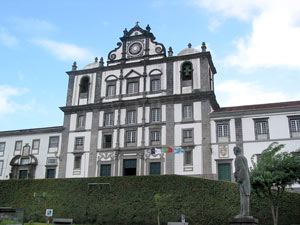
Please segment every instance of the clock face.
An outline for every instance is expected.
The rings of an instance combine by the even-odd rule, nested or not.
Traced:
[[[141,43],[139,42],[136,42],[132,43],[129,47],[129,53],[132,55],[139,55],[137,54],[141,53],[143,47]]]

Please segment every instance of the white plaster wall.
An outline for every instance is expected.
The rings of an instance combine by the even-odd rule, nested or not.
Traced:
[[[142,138],[142,129],[140,126],[137,130],[137,146],[141,146]]]
[[[275,139],[290,138],[289,120],[288,119],[287,115],[275,115],[269,117],[269,129],[270,139]]]
[[[166,126],[164,126],[166,125],[162,126],[161,131],[161,143],[162,145],[166,145]]]
[[[188,166],[184,166],[184,153],[175,154],[174,167],[174,170],[175,174],[182,175],[192,175],[201,174],[202,172],[202,155],[201,146],[195,146],[195,148],[193,150],[193,154],[192,159],[193,157],[193,162],[192,166]],[[192,168],[192,171],[189,170],[187,171],[184,170],[185,167],[188,168]],[[169,154],[173,154],[175,153],[166,153]]]
[[[91,112],[87,112],[86,114],[86,118],[85,129],[91,129],[92,125],[92,117],[93,113]]]
[[[234,119],[230,119],[229,123],[230,133],[230,138],[231,142],[235,142],[236,140],[236,132],[235,125],[235,121]]]
[[[161,105],[161,121],[164,122],[166,121],[166,105]],[[150,119],[150,116],[149,117]]]
[[[194,143],[195,145],[199,145],[202,143],[202,139],[201,124],[200,122],[196,123],[190,123],[180,124],[176,124],[174,128],[174,145],[177,146],[181,146],[182,144],[182,130],[185,129],[193,128],[194,130]]]
[[[104,123],[104,111],[100,111],[99,114],[99,127],[102,127]]]
[[[242,118],[243,134],[243,140],[246,141],[255,140],[254,123],[253,118]]]
[[[113,143],[112,147],[115,148],[116,148],[117,136],[117,131],[118,130],[114,129],[113,134]]]
[[[174,104],[174,121],[177,122],[181,122],[182,118],[182,105],[180,104]]]
[[[126,109],[121,109],[120,112],[121,110],[120,121],[121,119],[120,124],[122,125],[126,124]]]
[[[143,109],[143,107],[138,107],[137,112],[137,123],[142,123]]]
[[[148,123],[150,122],[150,107],[146,106],[148,107],[145,107],[145,122]]]
[[[77,118],[77,114],[71,114],[70,123],[70,131],[72,131],[76,130]]]
[[[54,132],[56,133],[52,133],[21,135],[8,136],[0,137],[0,142],[5,142],[5,146],[4,155],[0,156],[0,160],[3,160],[3,169],[1,177],[0,175],[0,179],[9,179],[9,174],[11,170],[10,162],[14,156],[15,141],[22,141],[22,148],[27,143],[28,143],[32,149],[32,140],[36,139],[40,139],[39,153],[34,155],[38,159],[38,164],[36,168],[35,178],[40,179],[45,178],[46,172],[46,163],[47,157],[54,157],[59,156],[61,147],[61,133]],[[59,136],[59,146],[52,152],[48,152],[49,148],[49,136]],[[58,167],[56,167],[56,177],[58,172]],[[59,160],[57,160],[58,166],[59,164]],[[29,150],[32,152],[33,149]]]
[[[150,146],[149,139],[149,127],[145,127],[145,146]],[[163,141],[163,138],[162,139]]]
[[[193,105],[193,114],[194,114],[193,116],[194,120],[201,120],[202,117],[201,112],[201,102],[194,102]]]
[[[90,148],[90,132],[78,132],[74,133],[70,133],[69,136],[68,152],[67,157],[67,166],[66,177],[87,177],[88,173],[89,154]],[[77,175],[73,174],[74,170],[73,171],[74,165],[74,156],[73,151],[74,153],[75,139],[77,137],[84,137],[84,145],[83,152],[81,162],[81,167],[80,174]]]
[[[101,149],[102,145],[102,130],[99,130],[98,133],[97,149]]]
[[[115,110],[114,111],[114,119],[113,124],[116,125],[118,124],[118,118],[119,110],[117,109]]]
[[[216,122],[213,120],[210,121],[211,131],[211,143],[216,143]]]
[[[124,129],[120,129],[120,147],[124,147],[124,142],[125,134],[125,130]]]

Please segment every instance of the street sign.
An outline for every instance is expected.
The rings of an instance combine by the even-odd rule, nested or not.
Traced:
[[[48,217],[52,217],[53,215],[53,209],[46,209],[46,216]]]

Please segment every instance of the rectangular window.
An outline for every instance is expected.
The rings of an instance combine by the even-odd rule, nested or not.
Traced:
[[[161,115],[160,111],[160,108],[153,108],[151,111],[151,121],[154,122],[160,122],[161,119],[160,116],[161,118],[160,113]]]
[[[268,139],[269,132],[268,129],[268,122],[265,118],[265,120],[259,119],[261,120],[257,120],[253,121],[255,122],[255,135],[257,140]]]
[[[138,93],[139,91],[139,83],[138,81],[134,81],[132,82],[128,82],[127,87],[127,93],[130,94]]]
[[[53,136],[49,138],[49,148],[58,148],[59,140],[59,136]]]
[[[32,145],[32,149],[35,150],[39,150],[40,142],[40,140],[39,139],[35,139],[34,141],[33,139]]]
[[[116,85],[114,84],[110,84],[108,85],[107,86],[107,91],[106,96],[111,97],[115,96],[116,92]]]
[[[293,117],[289,118],[290,127],[291,137],[300,137],[300,117]]]
[[[161,89],[161,83],[160,79],[154,79],[152,80],[151,81],[151,91],[160,91]]]
[[[81,156],[75,156],[74,159],[74,170],[80,170],[81,168]]]
[[[184,152],[184,165],[192,165],[192,150],[187,150],[185,151]]]
[[[105,165],[101,165],[100,172],[100,176],[111,176],[111,164],[103,164]]]
[[[151,131],[151,143],[153,146],[158,145],[160,145],[161,135],[160,131]]]
[[[5,144],[7,143],[3,142],[0,142],[0,156],[3,156],[4,154],[5,148]]]
[[[193,112],[192,105],[184,105],[183,108],[183,119],[192,119],[193,117]]]
[[[227,121],[223,121],[221,122],[217,122],[217,136],[218,142],[228,142],[229,140],[229,122]]]
[[[46,178],[55,178],[56,170],[55,168],[48,168],[46,171]]]
[[[104,126],[113,126],[113,113],[111,112],[107,113],[105,113],[104,116]]]
[[[127,131],[126,134],[126,143],[136,143],[136,131],[135,130],[133,131]]]
[[[14,148],[15,153],[13,154],[17,155],[21,155],[22,143],[22,141],[16,141],[15,144],[15,150]]]
[[[75,140],[75,150],[83,150],[84,146],[84,137],[76,137]]]
[[[112,134],[104,134],[103,137],[103,148],[112,148]]]
[[[128,111],[127,114],[127,123],[130,124],[136,124],[136,111]]]
[[[185,143],[189,143],[193,142],[193,130],[191,129],[187,129],[189,130],[183,130],[183,142]]]
[[[83,115],[78,115],[77,120],[77,128],[84,128],[85,126],[85,116]]]
[[[0,176],[2,176],[3,169],[4,161],[5,160],[0,160]]]

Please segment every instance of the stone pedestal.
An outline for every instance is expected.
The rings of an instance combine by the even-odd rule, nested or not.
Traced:
[[[238,218],[232,217],[234,218],[229,219],[229,224],[232,225],[258,225],[258,219],[255,218],[251,216],[245,216],[247,217],[242,217]]]

